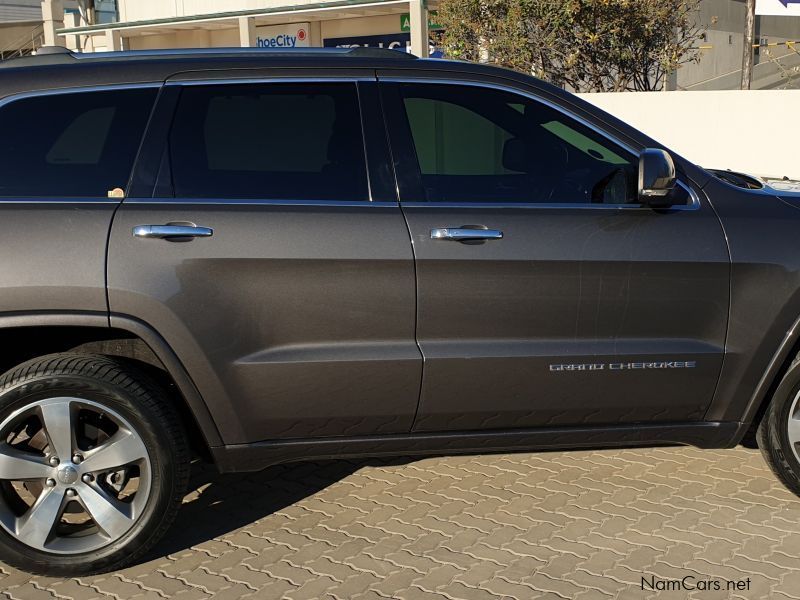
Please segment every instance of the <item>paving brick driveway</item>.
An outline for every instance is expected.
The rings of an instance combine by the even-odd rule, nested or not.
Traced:
[[[735,598],[800,599],[800,503],[773,479],[756,451],[741,449],[713,452],[682,448],[437,458],[414,461],[343,461],[279,466],[251,476],[216,476],[208,469],[196,469],[194,485],[175,526],[147,561],[124,571],[74,580],[32,577],[0,565],[0,598],[220,598],[437,599],[546,598],[550,599]],[[700,579],[749,582],[749,591],[642,591],[642,575],[664,582],[690,575]]]

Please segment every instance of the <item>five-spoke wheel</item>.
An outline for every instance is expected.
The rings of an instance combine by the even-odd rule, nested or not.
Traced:
[[[28,546],[41,550],[62,553],[78,553],[97,549],[118,539],[130,529],[147,501],[151,484],[151,470],[147,449],[128,421],[116,412],[93,401],[71,397],[55,397],[34,402],[13,412],[0,425],[0,525]]]
[[[165,396],[162,389],[143,371],[130,364],[105,356],[55,354],[24,364],[0,377],[0,559],[28,570],[50,574],[73,575],[117,568],[137,558],[156,542],[174,518],[188,479],[188,454],[184,431],[171,400]]]
[[[787,421],[787,438],[793,452],[799,464],[800,462],[800,391],[795,396],[789,411]]]

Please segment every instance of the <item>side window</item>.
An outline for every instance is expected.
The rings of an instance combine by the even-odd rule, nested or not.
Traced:
[[[126,189],[157,90],[148,88],[51,94],[15,100],[0,109],[0,130],[4,133],[0,153],[0,197],[107,197],[109,191],[118,188]]]
[[[536,101],[508,92],[480,87],[422,83],[418,84],[398,84],[396,88],[405,118],[398,128],[401,136],[409,138],[409,142],[400,141],[399,148],[406,148],[421,183],[422,200],[437,202],[597,203],[620,204],[636,202],[637,158],[594,131],[556,110]]]
[[[356,86],[351,83],[266,83],[187,86],[182,90],[170,136],[169,148],[175,198],[193,198],[362,201],[369,199],[360,115]]]

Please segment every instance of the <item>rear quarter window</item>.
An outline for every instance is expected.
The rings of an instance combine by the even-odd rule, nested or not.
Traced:
[[[140,88],[49,94],[14,100],[0,108],[0,129],[3,133],[3,142],[0,146],[0,197],[43,198],[74,197],[107,197],[109,191],[127,186],[145,127],[157,92],[156,88]]]

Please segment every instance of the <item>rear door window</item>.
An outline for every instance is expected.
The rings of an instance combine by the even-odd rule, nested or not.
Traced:
[[[42,95],[15,100],[0,108],[0,129],[3,133],[3,142],[0,146],[0,197],[107,197],[110,190],[126,188],[157,91],[154,87]]]
[[[170,135],[169,148],[174,196],[180,198],[360,201],[369,199],[361,121],[357,91],[354,83],[266,83],[260,84],[191,85],[183,88]]]

